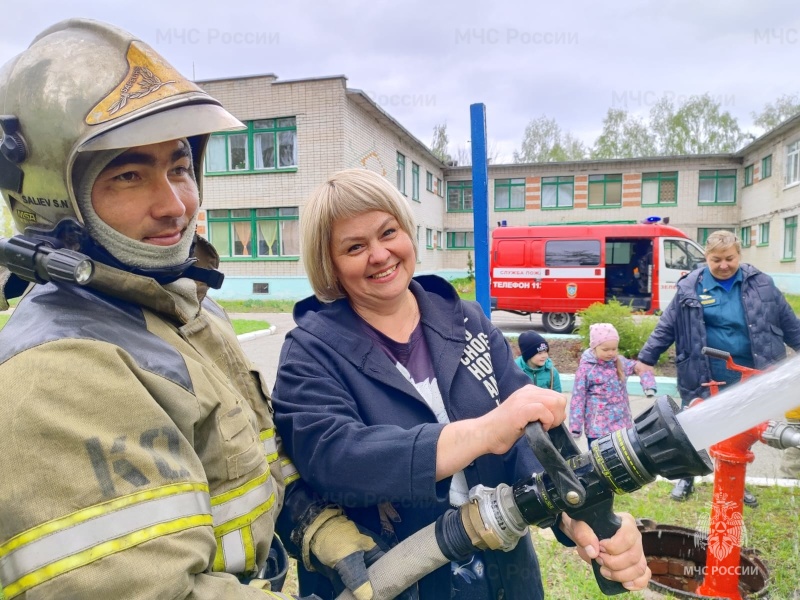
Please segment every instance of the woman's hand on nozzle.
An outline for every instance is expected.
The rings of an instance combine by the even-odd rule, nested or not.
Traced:
[[[652,575],[647,564],[642,544],[642,537],[632,516],[627,513],[616,513],[621,522],[619,530],[608,540],[599,540],[587,523],[571,519],[568,515],[562,514],[560,529],[577,544],[579,554],[584,561],[597,560],[601,568],[600,573],[607,579],[620,582],[627,589],[632,591],[645,589]]]
[[[488,450],[494,454],[502,454],[509,450],[513,445],[523,434],[526,426],[532,422],[539,421],[545,430],[561,424],[566,419],[566,398],[563,394],[547,389],[537,387],[529,384],[517,390],[497,407],[485,415],[481,419],[485,421],[485,429],[490,435]]]

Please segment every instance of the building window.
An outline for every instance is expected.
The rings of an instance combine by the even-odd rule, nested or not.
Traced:
[[[757,246],[766,246],[769,244],[770,230],[770,222],[759,224],[758,229],[758,235]]]
[[[474,233],[470,231],[468,232],[447,232],[447,247],[450,249],[470,249],[474,248]]]
[[[471,212],[473,209],[473,193],[471,181],[456,181],[447,183],[447,212]]]
[[[419,165],[413,162],[412,163],[412,200],[420,202],[420,178]]]
[[[643,206],[662,205],[673,205],[677,204],[677,192],[678,172],[652,172],[652,173],[642,173],[642,196],[641,203]]]
[[[252,284],[252,294],[269,294],[269,282],[264,282],[260,283],[256,282]]]
[[[247,122],[247,131],[214,134],[210,137],[205,162],[205,173],[212,174],[239,172],[252,172],[275,171],[285,169],[295,169],[297,165],[297,130],[295,116],[275,119],[262,119]]]
[[[800,140],[787,145],[785,184],[786,186],[800,182]]]
[[[222,209],[208,210],[209,232],[210,240],[222,258],[241,259],[263,259],[299,256],[299,207],[283,207],[281,208],[235,209],[230,210]]]
[[[610,206],[617,207],[621,206],[622,192],[622,174],[614,174],[612,175],[589,175],[588,180],[588,206],[597,208]]]
[[[754,165],[750,164],[744,168],[744,186],[746,187],[752,185],[753,183]]]
[[[406,177],[405,173],[406,157],[398,151],[397,153],[397,171],[396,175],[397,183],[397,187],[400,192],[405,195],[406,193]]]
[[[495,189],[494,208],[499,211],[510,210],[525,210],[525,178],[518,178],[516,179],[499,179],[495,180]]]
[[[574,176],[553,176],[551,177],[542,177],[541,182],[541,205],[542,209],[568,209],[573,207],[574,197]]]
[[[706,204],[735,203],[736,195],[736,170],[733,169],[729,170],[701,170],[699,173],[699,204]]]
[[[796,246],[797,224],[797,216],[795,216],[784,219],[784,239],[783,260],[796,260]]]
[[[430,192],[434,192],[433,185],[433,175],[430,171],[426,171],[426,190]]]
[[[433,230],[431,229],[426,229],[426,248],[428,249],[432,249],[433,247]]]
[[[438,178],[436,180],[436,191],[437,195],[443,198],[444,196],[444,188],[443,184],[442,179]]]
[[[713,227],[709,228],[698,228],[697,242],[702,246],[705,246],[708,236],[712,233],[716,231],[722,231],[720,230],[728,231],[735,234],[734,229],[727,227]]]
[[[743,247],[750,247],[751,243],[751,226],[742,227],[740,231],[740,242]]]
[[[439,230],[436,232],[435,247],[440,250],[443,249],[444,245],[444,236],[443,231]]]
[[[761,164],[761,179],[766,179],[772,175],[772,155],[768,155],[762,159]]]

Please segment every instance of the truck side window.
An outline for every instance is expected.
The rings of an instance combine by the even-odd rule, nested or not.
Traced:
[[[545,245],[545,266],[549,267],[572,266],[596,266],[600,265],[601,252],[599,240],[566,240],[562,241],[548,241]]]

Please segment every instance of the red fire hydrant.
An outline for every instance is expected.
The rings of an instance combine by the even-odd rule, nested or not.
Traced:
[[[739,579],[741,574],[741,537],[744,528],[742,514],[747,463],[753,462],[754,456],[750,449],[761,437],[767,426],[766,422],[714,445],[709,449],[709,453],[715,460],[713,497],[707,541],[706,567],[703,581],[696,591],[697,595],[743,600],[739,589]],[[762,371],[736,365],[729,353],[709,348],[703,348],[702,352],[710,357],[726,360],[726,369],[742,373],[742,381]],[[724,382],[712,381],[705,386],[710,387],[711,395],[716,395]],[[692,404],[701,401],[697,399]]]

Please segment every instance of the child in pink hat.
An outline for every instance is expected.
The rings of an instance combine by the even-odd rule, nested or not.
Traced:
[[[597,323],[590,326],[590,348],[583,352],[575,377],[570,406],[570,429],[574,437],[579,437],[584,430],[589,443],[618,429],[631,427],[633,422],[626,385],[627,377],[633,374],[636,362],[619,355],[619,334],[611,323]],[[641,383],[646,396],[655,395],[656,383],[652,372],[642,372]]]

